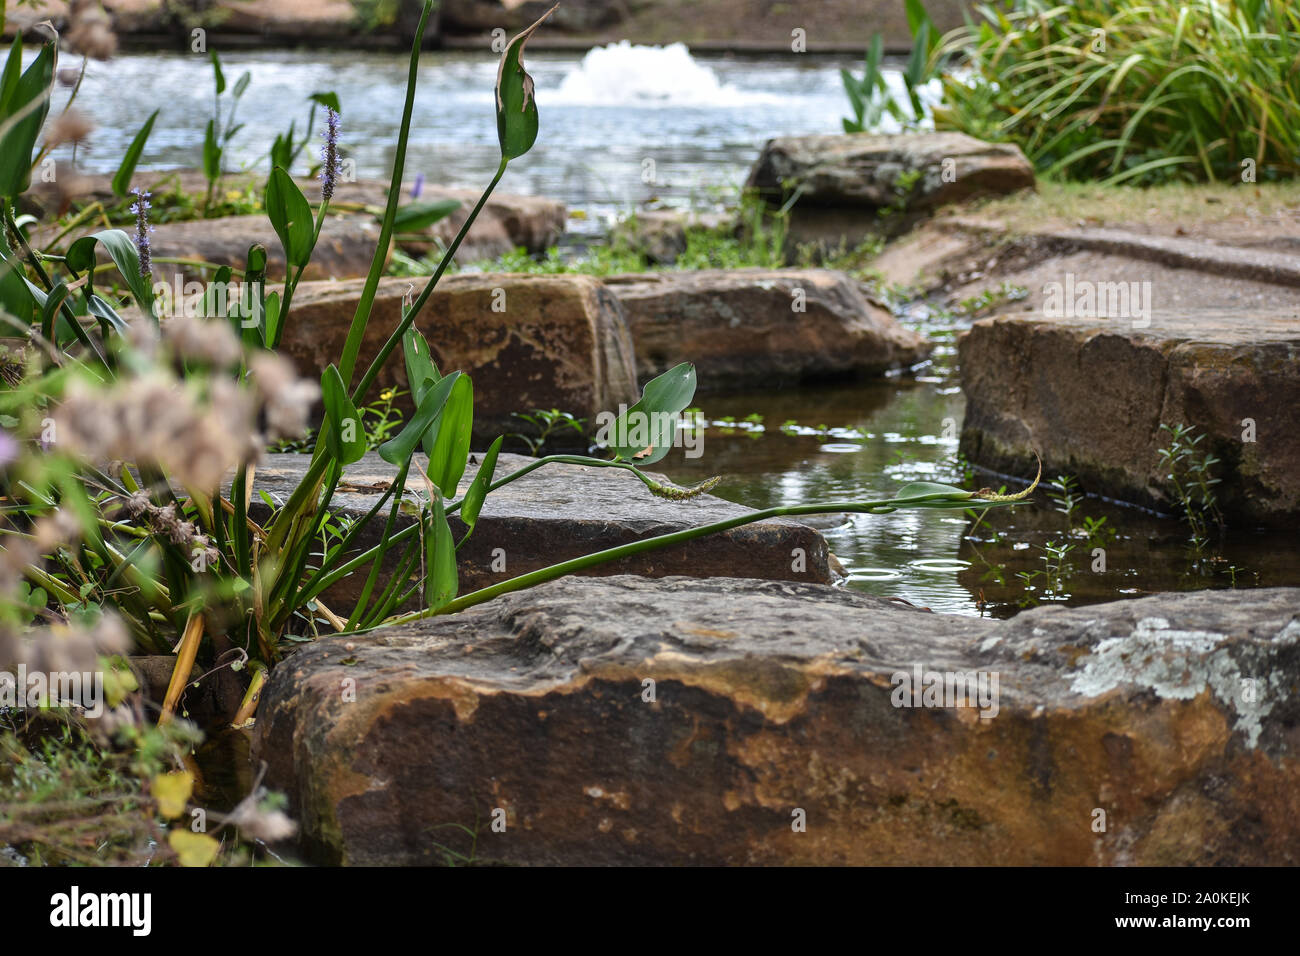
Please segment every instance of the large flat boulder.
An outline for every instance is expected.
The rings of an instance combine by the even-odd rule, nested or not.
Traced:
[[[1190,425],[1206,436],[1200,447],[1219,458],[1217,495],[1226,517],[1234,523],[1294,526],[1300,519],[1300,436],[1295,429],[1295,409],[1300,406],[1300,327],[1292,315],[1254,308],[1247,310],[1152,311],[1149,317],[1134,319],[1053,318],[1018,314],[977,321],[959,340],[962,382],[967,404],[959,450],[972,462],[1006,474],[1032,467],[1038,452],[1048,472],[1074,474],[1086,491],[1171,510],[1177,509],[1158,451],[1169,443],[1159,424]]]
[[[443,277],[416,322],[441,370],[464,370],[472,375],[475,388],[475,435],[485,439],[521,428],[513,413],[555,408],[587,419],[593,429],[597,413],[635,402],[639,396],[630,337],[618,300],[594,278],[578,275],[538,276],[507,274],[467,274]],[[313,377],[340,356],[364,282],[301,283],[296,294],[281,349],[307,377]],[[403,296],[422,287],[423,279],[388,278],[381,280],[361,350],[361,368],[365,368],[400,322]],[[400,353],[382,369],[370,399],[386,386],[408,389]]]
[[[857,281],[838,271],[810,269],[743,269],[638,274],[609,277],[606,282],[623,307],[635,345],[638,374],[644,379],[686,361],[695,362],[700,390],[788,384],[854,376],[875,375],[916,364],[930,354],[931,344],[922,336],[900,325],[889,311],[867,299]]]
[[[1300,670],[1300,590],[1282,589],[1166,595],[1083,608],[1041,607],[1004,622],[928,613],[827,586],[726,579],[616,578],[561,580],[449,617],[306,646],[276,669],[262,698],[254,749],[269,765],[267,783],[287,792],[315,858],[358,865],[442,863],[472,853],[477,862],[519,864],[1231,865],[1300,863],[1300,763],[1296,757]]]
[[[680,503],[653,496],[637,478],[622,470],[555,463],[539,469],[489,494],[473,534],[457,553],[460,594],[465,594],[546,566],[646,538],[681,531],[751,513],[752,509],[706,494]],[[636,574],[651,577],[674,575],[746,577],[832,584],[837,578],[827,543],[818,530],[791,520],[768,520],[585,570],[590,575]],[[396,477],[396,469],[372,453],[347,469],[332,507],[339,516],[356,519],[365,515]],[[286,500],[306,470],[310,455],[270,454],[257,470],[255,488]],[[360,596],[365,573],[342,578],[324,597],[331,610],[347,608]],[[377,520],[357,536],[356,555],[380,542],[384,523]],[[494,476],[498,479],[534,461],[526,456],[501,454]],[[465,493],[478,471],[477,455],[461,480],[457,495]],[[457,541],[465,535],[465,525],[453,514],[449,520]],[[408,477],[407,489],[424,491],[422,480],[416,473]],[[391,555],[383,580],[396,571],[398,555]],[[414,522],[412,516],[401,514],[396,525],[398,531]]]
[[[797,191],[799,196],[791,212],[790,229],[793,241],[813,241],[832,247],[844,243],[852,244],[873,233],[897,232],[940,207],[982,196],[1004,195],[1035,186],[1033,168],[1016,145],[987,143],[961,133],[858,134],[781,137],[767,141],[745,184],[776,206],[784,205]]]

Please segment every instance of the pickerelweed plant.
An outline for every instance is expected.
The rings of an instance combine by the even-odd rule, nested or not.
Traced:
[[[53,85],[55,48],[47,43],[24,72],[16,44],[0,79],[0,185],[8,245],[0,263],[0,307],[17,338],[0,403],[0,424],[16,450],[0,468],[4,560],[0,562],[0,594],[15,595],[22,580],[29,591],[0,607],[0,627],[13,636],[33,628],[32,588],[42,588],[49,599],[39,613],[51,627],[71,628],[77,607],[121,619],[136,649],[176,655],[161,719],[171,719],[195,664],[247,666],[252,683],[236,723],[251,717],[263,677],[296,641],[309,640],[322,627],[345,633],[470,608],[494,597],[611,561],[773,517],[833,513],[885,514],[900,509],[983,509],[1024,499],[1033,488],[1014,496],[918,481],[881,500],[821,502],[773,508],[600,551],[461,594],[456,553],[474,531],[487,495],[537,469],[560,462],[630,471],[656,496],[683,500],[708,489],[667,486],[642,471],[669,453],[679,416],[695,396],[695,369],[684,363],[647,383],[641,399],[613,425],[609,458],[551,454],[499,478],[495,472],[502,438],[493,441],[466,490],[459,490],[470,456],[475,393],[468,373],[438,369],[418,322],[435,287],[511,162],[527,154],[538,136],[538,108],[523,60],[524,46],[545,17],[511,40],[501,57],[495,91],[500,165],[438,265],[369,363],[360,363],[362,345],[398,214],[423,33],[435,4],[428,0],[412,43],[407,87],[386,205],[376,248],[341,354],[313,383],[301,382],[277,350],[293,315],[293,298],[330,208],[337,142],[328,142],[317,212],[283,166],[271,169],[264,207],[285,255],[283,286],[268,293],[266,248],[252,245],[238,296],[205,295],[203,319],[165,314],[133,238],[113,228],[76,240],[60,258],[33,249],[10,208],[29,183],[31,158]],[[347,467],[361,459],[369,444],[361,410],[389,361],[402,361],[415,410],[376,450],[397,474],[366,515],[349,523],[334,520],[331,507]],[[304,475],[291,493],[258,522],[250,513],[257,459],[268,443],[301,435],[317,394],[325,408]],[[93,283],[107,269],[115,270],[140,316],[126,322],[112,293]],[[348,608],[325,604],[330,587],[351,574],[363,584]],[[379,524],[379,543],[362,549],[362,530]],[[467,529],[457,541],[448,520],[454,514]],[[396,611],[418,597],[423,608],[398,616]],[[215,275],[214,288],[232,278],[228,268]]]

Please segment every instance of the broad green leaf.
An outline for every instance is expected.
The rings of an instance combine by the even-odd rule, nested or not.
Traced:
[[[399,208],[394,221],[394,230],[398,233],[415,233],[422,232],[460,208],[460,200],[448,199],[423,203],[410,203]]]
[[[21,58],[21,42],[16,37],[3,71],[0,75],[0,197],[15,197],[26,190],[29,184],[33,150],[48,111],[55,59],[54,44],[46,43],[27,69],[20,74]]]
[[[265,194],[266,211],[274,229],[282,244],[288,264],[295,268],[302,268],[309,262],[314,244],[314,225],[310,207],[302,192],[283,168],[274,167]]]
[[[905,0],[905,11],[910,33],[917,39],[921,33],[925,32],[924,47],[928,55],[940,41],[941,37],[924,6],[923,0]]]
[[[413,325],[403,335],[402,343],[406,374],[413,402],[418,405],[428,390],[442,378],[433,360],[427,342],[419,331]]]
[[[308,97],[309,101],[315,102],[327,108],[332,109],[337,113],[342,113],[340,102],[336,93],[331,91],[323,91],[312,94]]]
[[[881,34],[875,33],[869,46],[865,64],[865,68],[862,89],[864,94],[869,94],[873,88],[882,91],[886,91],[887,87],[884,76],[880,70],[880,65],[883,59],[883,39]]]
[[[263,308],[265,327],[266,342],[274,342],[279,338],[281,297],[278,291],[266,295],[263,304]]]
[[[535,22],[507,44],[500,61],[496,89],[497,119],[499,142],[503,159],[507,161],[523,155],[531,149],[537,138],[539,126],[538,112],[534,98],[534,81],[524,68],[523,53],[526,42],[556,8],[552,7]]]
[[[55,331],[55,319],[61,317],[61,311],[60,307],[71,291],[61,279],[50,291],[47,298],[41,307],[41,333],[44,338],[61,346],[75,336],[75,330],[68,325],[65,329],[61,323],[62,334]]]
[[[30,325],[39,307],[23,275],[19,261],[15,258],[7,258],[0,250],[0,310],[25,324]],[[0,322],[0,337],[24,336],[24,332],[8,322]]]
[[[214,48],[210,53],[210,58],[213,68],[216,87],[216,93],[219,97],[226,89],[226,83],[216,50]]]
[[[441,379],[424,397],[418,404],[415,412],[397,435],[379,447],[378,452],[382,459],[392,464],[400,465],[408,461],[420,443],[424,435],[441,414],[454,385],[462,373],[456,371]]]
[[[652,380],[644,388],[642,398],[612,424],[609,447],[617,459],[643,464],[653,464],[666,456],[676,435],[678,416],[690,403],[694,396],[696,385],[695,367],[690,363],[683,363]]]
[[[242,341],[249,347],[263,346],[272,341],[266,337],[265,290],[265,276],[268,257],[265,246],[260,243],[253,243],[248,249],[240,300],[229,314]]]
[[[366,452],[367,440],[361,417],[351,399],[335,365],[330,364],[322,375],[322,392],[326,416],[329,426],[326,430],[327,448],[336,461],[343,465],[351,464],[361,459]]]
[[[918,120],[924,115],[918,92],[926,84],[928,69],[928,42],[931,28],[928,22],[922,24],[912,49],[908,64],[904,72],[904,81]]]
[[[973,492],[954,486],[931,482],[920,481],[907,484],[898,490],[893,496],[896,499],[912,498],[934,496],[946,496],[967,501],[973,496]]]
[[[473,531],[493,478],[499,452],[504,437],[498,435],[485,455],[474,479],[464,497],[460,511],[461,520]]]
[[[221,169],[221,157],[222,151],[217,141],[215,124],[214,120],[209,120],[206,127],[203,151],[203,166],[206,179],[210,182],[214,182],[220,177]]]
[[[425,562],[426,566],[425,601],[428,607],[437,610],[457,596],[458,580],[455,546],[440,497],[435,493],[432,497],[431,528],[425,531]]]
[[[126,196],[139,159],[159,112],[155,110],[135,136],[125,153],[122,162],[112,180],[111,186],[113,194],[121,198]]]
[[[122,230],[112,229],[98,232],[81,238],[72,243],[66,254],[66,265],[74,271],[87,273],[87,294],[92,293],[93,268],[96,261],[95,247],[97,243],[102,245],[113,261],[140,309],[148,315],[153,316],[154,297],[151,276],[142,276],[140,260],[134,241]]]
[[[119,334],[127,331],[128,327],[126,323],[109,303],[97,295],[88,295],[88,312],[99,321],[102,329],[107,333],[111,329]]]
[[[293,121],[286,134],[277,134],[271,148],[270,154],[272,165],[287,168],[291,165],[294,155],[293,145],[296,128],[296,121]]]
[[[427,475],[446,497],[453,496],[467,465],[473,421],[473,387],[469,376],[461,374],[454,384],[441,414],[425,433],[423,440],[424,449],[429,459]]]

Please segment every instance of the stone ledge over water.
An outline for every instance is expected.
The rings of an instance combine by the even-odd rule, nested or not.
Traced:
[[[981,197],[1004,195],[1035,187],[1034,169],[1016,145],[984,142],[959,132],[904,134],[836,134],[769,139],[750,172],[746,186],[757,191],[773,206],[780,207],[797,194],[789,219],[790,240],[817,243],[832,250],[842,245],[853,246],[864,238],[886,232],[897,234],[942,206]]]
[[[769,387],[853,376],[871,376],[916,365],[930,354],[932,346],[925,337],[901,325],[888,310],[867,298],[858,283],[843,272],[821,269],[745,269],[689,271],[613,276],[604,281],[622,305],[636,349],[638,375],[644,380],[687,360],[697,364],[700,391],[750,387]]]
[[[618,300],[594,278],[582,275],[461,274],[443,277],[415,324],[428,341],[435,364],[444,371],[462,369],[472,376],[475,393],[475,432],[484,446],[498,434],[522,430],[513,413],[556,408],[594,423],[598,414],[634,404],[639,397],[631,339]],[[303,283],[298,287],[281,348],[306,377],[314,378],[341,354],[365,282],[353,280],[346,282]],[[403,296],[418,294],[424,279],[382,278],[361,346],[361,369],[366,367],[401,321]],[[383,367],[368,401],[373,401],[381,388],[409,389],[399,353]]]
[[[287,791],[317,857],[354,864],[426,864],[471,851],[465,827],[478,829],[476,860],[514,864],[1295,864],[1300,861],[1300,697],[1300,589],[1171,594],[1082,608],[1042,607],[1005,622],[928,613],[852,592],[813,585],[731,579],[564,579],[504,597],[459,615],[306,646],[276,669],[262,698],[255,748],[269,764],[268,784]],[[983,707],[897,707],[899,674],[913,675],[978,672],[998,694]],[[505,817],[505,832],[492,832],[493,815]]]
[[[1172,311],[1156,309],[1147,319],[1052,318],[1018,314],[977,321],[959,341],[962,382],[967,404],[959,451],[974,463],[1007,474],[1026,473],[1040,453],[1046,473],[1075,475],[1085,491],[1176,511],[1157,450],[1170,442],[1160,423],[1191,425],[1207,437],[1200,447],[1221,459],[1214,472],[1223,479],[1216,491],[1226,517],[1235,524],[1300,525],[1300,433],[1296,430],[1300,395],[1300,323],[1285,314],[1234,310]]]
[[[654,497],[637,478],[622,470],[555,463],[542,467],[488,495],[473,535],[457,553],[461,595],[555,563],[654,536],[676,532],[749,513],[752,509],[706,494],[680,503]],[[587,575],[637,574],[655,578],[669,575],[734,576],[828,584],[837,580],[836,563],[822,534],[801,522],[783,519],[762,521],[586,570]],[[347,468],[334,503],[336,513],[353,519],[363,517],[396,476],[396,469],[372,453]],[[311,463],[309,454],[270,454],[257,470],[255,488],[285,501]],[[335,611],[355,600],[364,582],[364,572],[339,581],[324,597]],[[507,453],[499,456],[495,475],[498,479],[530,463],[534,459]],[[359,534],[357,554],[380,543],[383,523],[380,519]],[[479,454],[461,479],[457,495],[464,494],[477,473]],[[457,541],[464,536],[466,528],[454,513],[449,520]],[[406,486],[424,492],[423,480],[413,471]],[[414,522],[405,512],[397,520],[398,530]],[[396,570],[397,556],[393,556],[384,579]]]

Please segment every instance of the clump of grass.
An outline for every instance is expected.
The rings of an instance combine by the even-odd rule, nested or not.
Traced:
[[[944,104],[933,111],[936,128],[960,130],[982,139],[1016,142],[1041,172],[1067,179],[1143,183],[1173,180],[1241,180],[1246,167],[1260,180],[1293,176],[1300,171],[1300,73],[1295,67],[1300,35],[1300,12],[1290,0],[1184,0],[1079,0],[1065,5],[1049,0],[1018,0],[1010,8],[989,4],[977,7],[977,20],[948,35],[933,55],[960,58],[963,68],[943,76]]]
[[[1168,435],[1168,445],[1157,450],[1162,464],[1167,470],[1165,475],[1183,516],[1189,527],[1190,543],[1197,554],[1202,554],[1210,542],[1211,531],[1222,528],[1223,521],[1215,489],[1221,480],[1212,473],[1220,460],[1201,446],[1206,434],[1197,434],[1194,426],[1179,424],[1173,426],[1162,423],[1159,429]]]

